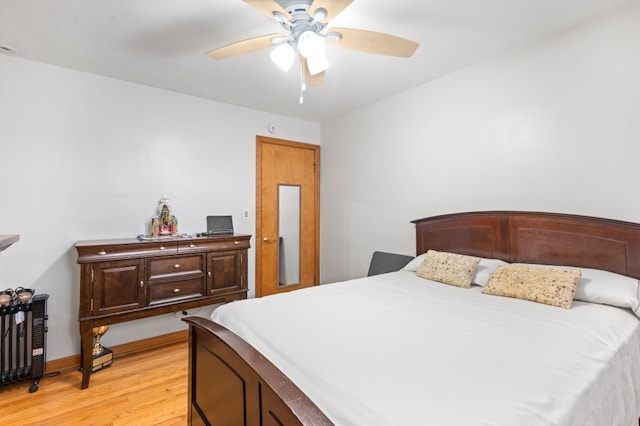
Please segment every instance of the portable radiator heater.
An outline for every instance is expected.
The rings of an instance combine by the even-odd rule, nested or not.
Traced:
[[[37,392],[39,381],[45,375],[47,318],[46,307],[48,294],[25,294],[25,290],[14,292],[8,300],[0,306],[0,329],[2,333],[2,338],[0,344],[0,386],[30,379],[34,382],[29,389],[30,393]],[[7,296],[7,290],[2,295]]]

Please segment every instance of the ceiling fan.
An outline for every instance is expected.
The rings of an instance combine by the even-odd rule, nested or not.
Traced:
[[[246,3],[263,13],[275,19],[284,28],[284,34],[274,33],[239,41],[207,52],[206,55],[215,59],[223,59],[271,47],[277,46],[271,53],[272,60],[284,70],[288,70],[298,56],[301,68],[301,88],[300,103],[303,103],[303,93],[307,85],[311,87],[323,84],[325,80],[325,72],[329,65],[328,59],[324,53],[325,42],[344,48],[375,54],[402,57],[410,57],[418,47],[418,43],[385,33],[349,28],[328,28],[329,22],[351,4],[353,0],[242,0]]]

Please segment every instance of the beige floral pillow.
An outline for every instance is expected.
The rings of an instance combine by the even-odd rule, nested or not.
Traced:
[[[452,253],[429,250],[425,259],[416,272],[417,276],[428,279],[449,284],[460,287],[467,288],[471,288],[471,283],[481,258]]]
[[[483,289],[483,293],[501,296],[512,297],[570,309],[582,272],[578,269],[553,269],[515,265],[504,265],[498,267],[492,274],[487,284]]]

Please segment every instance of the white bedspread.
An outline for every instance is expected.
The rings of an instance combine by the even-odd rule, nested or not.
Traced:
[[[267,357],[307,394],[336,425],[560,425],[593,426],[637,425],[640,412],[640,320],[625,309],[574,301],[570,310],[531,302],[482,294],[480,287],[465,289],[421,279],[410,272],[397,272],[223,305],[214,311],[212,319],[235,332]]]

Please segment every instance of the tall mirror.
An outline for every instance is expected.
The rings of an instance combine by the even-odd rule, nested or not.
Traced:
[[[279,243],[278,257],[279,261],[278,270],[278,281],[280,286],[295,284],[300,283],[300,217],[301,213],[300,196],[300,186],[279,184],[278,190],[279,218],[278,216],[279,238],[278,245]]]

